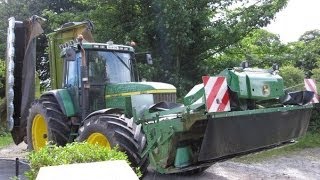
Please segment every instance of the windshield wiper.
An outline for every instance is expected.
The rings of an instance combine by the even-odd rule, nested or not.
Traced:
[[[125,64],[125,66],[130,72],[131,69],[130,68],[121,57],[117,54],[115,53],[117,52],[112,52],[120,61],[124,66]]]

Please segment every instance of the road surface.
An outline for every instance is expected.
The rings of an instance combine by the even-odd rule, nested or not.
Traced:
[[[305,149],[301,151],[295,152],[282,156],[274,157],[260,162],[246,163],[233,159],[215,164],[202,173],[190,176],[174,175],[164,175],[154,172],[150,167],[148,174],[142,179],[147,180],[191,180],[195,179],[200,180],[223,180],[268,179],[298,179],[313,180],[320,179],[320,148],[314,148],[310,149]],[[15,158],[18,157],[22,159],[27,155],[27,146],[24,144],[20,144],[19,146],[13,145],[0,149],[0,180],[7,179],[15,175]],[[20,163],[20,174],[24,174],[22,173],[29,168],[23,163]],[[22,175],[21,179],[25,179]]]

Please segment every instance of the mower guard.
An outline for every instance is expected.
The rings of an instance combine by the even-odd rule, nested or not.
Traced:
[[[7,68],[6,73],[6,86],[7,108],[7,118],[8,130],[11,131],[12,136],[15,143],[18,144],[23,141],[23,139],[26,135],[26,129],[28,112],[32,102],[35,97],[35,81],[36,37],[43,33],[43,30],[38,20],[42,18],[33,15],[30,19],[23,22],[17,21],[12,16],[9,20],[7,47],[7,53],[6,64]]]
[[[304,135],[307,130],[312,110],[312,105],[307,106],[301,106],[294,109],[289,109],[285,107],[277,108],[279,109],[273,108],[267,112],[259,113],[255,113],[260,110],[247,111],[246,114],[240,115],[230,116],[215,118],[213,116],[209,116],[207,127],[204,136],[199,154],[198,161],[206,161],[237,154],[253,151],[274,145],[278,145]]]

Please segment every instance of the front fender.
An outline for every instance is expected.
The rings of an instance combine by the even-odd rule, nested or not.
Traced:
[[[96,111],[93,112],[88,115],[85,119],[87,119],[93,116],[101,114],[115,114],[115,113],[119,114],[123,114],[124,112],[124,110],[123,109],[115,108],[106,108],[108,109],[103,109]]]
[[[72,98],[68,90],[66,89],[55,89],[57,90],[53,90],[43,93],[41,96],[41,97],[45,96],[50,95],[54,96],[62,110],[63,114],[67,116],[67,117],[71,117],[76,115],[76,109]]]

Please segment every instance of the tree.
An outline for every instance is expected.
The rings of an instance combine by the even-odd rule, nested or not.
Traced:
[[[268,0],[253,1],[230,0],[216,1],[202,0],[198,1],[192,0],[143,0],[131,1],[127,0],[115,1],[103,1],[97,0],[93,1],[83,0],[78,0],[77,2],[87,6],[90,10],[89,16],[94,22],[96,26],[97,39],[103,42],[111,39],[118,43],[122,43],[133,40],[138,43],[137,51],[151,51],[155,59],[159,61],[159,75],[152,80],[169,82],[178,85],[185,84],[183,88],[189,89],[194,84],[201,79],[200,76],[202,75],[201,62],[208,57],[213,56],[239,41],[254,29],[267,25],[274,16],[276,12],[280,11],[286,4],[287,0],[278,0],[274,1]]]
[[[284,85],[287,89],[288,88],[299,85],[303,86],[304,78],[305,77],[304,73],[301,69],[294,67],[291,65],[286,65],[288,66],[281,67],[280,70],[280,74],[282,77],[284,81]]]
[[[315,30],[306,31],[303,35],[300,36],[299,41],[302,41],[306,43],[310,42],[320,37],[320,30],[315,29]]]
[[[18,20],[21,21],[25,20],[33,15],[39,15],[43,16],[49,20],[44,25],[44,29],[46,33],[52,32],[63,24],[74,20],[81,21],[84,19],[82,15],[85,8],[79,4],[71,1],[62,1],[34,0],[28,1],[14,0],[6,1],[0,0],[0,17],[5,20],[0,26],[0,32],[7,32],[8,23],[7,19],[10,17],[14,17]],[[37,52],[36,69],[40,77],[41,82],[43,90],[48,84],[49,74],[48,52],[47,54],[46,50],[48,45],[47,38],[44,34],[37,39]],[[0,58],[4,59],[6,50],[6,33],[0,33]]]
[[[140,0],[133,1],[129,0],[121,0],[117,1],[113,0],[104,1],[98,0],[81,0],[59,1],[33,0],[21,2],[19,5],[26,9],[27,14],[43,12],[43,15],[48,19],[45,31],[53,29],[68,21],[89,19],[93,20],[95,27],[95,37],[98,42],[105,42],[111,39],[118,43],[123,43],[133,40],[139,45],[135,48],[137,52],[151,51],[156,62],[158,62],[158,75],[153,80],[172,83],[181,87],[181,89],[188,89],[201,79],[202,72],[201,63],[208,57],[215,56],[220,53],[225,49],[235,44],[253,30],[267,25],[277,12],[281,10],[286,4],[288,0],[255,0],[251,1],[233,0]],[[11,0],[9,4],[0,4],[1,8],[6,8],[12,5]],[[12,0],[17,3],[21,1]],[[41,10],[45,8],[50,10]],[[17,12],[16,8],[13,12]]]
[[[5,72],[6,68],[5,61],[1,59],[0,60],[0,99],[2,99],[5,95],[5,82],[6,70]]]
[[[247,36],[237,43],[224,50],[223,52],[209,58],[207,58],[205,64],[207,65],[204,67],[210,67],[205,71],[209,74],[216,74],[226,68],[230,68],[232,67],[239,66],[240,62],[244,61],[248,61],[251,67],[270,68],[272,64],[276,63],[280,65],[285,65],[288,60],[287,57],[287,47],[283,44],[281,42],[278,35],[274,34],[262,29],[258,29],[251,32]]]
[[[8,26],[8,22],[7,20],[11,17],[17,17],[22,18],[18,20],[23,20],[30,16],[28,9],[28,5],[27,7],[28,1],[26,0],[9,0],[11,1],[4,0],[0,0],[0,16],[3,21],[4,22],[0,23],[0,59],[5,59],[7,31]]]
[[[312,70],[320,67],[319,65],[320,61],[320,37],[319,35],[320,31],[318,30],[311,30],[313,31],[308,31],[303,34],[299,39],[299,41],[288,44],[290,57],[295,66],[301,68],[305,72],[306,76],[307,77],[311,77],[313,73],[312,74]]]

